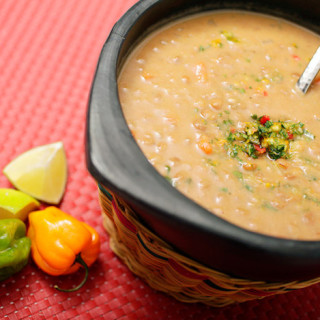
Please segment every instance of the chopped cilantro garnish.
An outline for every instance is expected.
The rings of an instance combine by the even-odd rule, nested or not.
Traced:
[[[242,172],[235,170],[237,171],[233,171],[233,175],[240,180],[245,189],[249,191],[249,192],[253,192],[253,188],[249,185],[247,184],[245,180]]]
[[[233,147],[230,151],[230,155],[234,158],[238,156],[239,150],[239,149],[237,145],[233,146]]]
[[[240,41],[239,40],[237,37],[235,37],[233,33],[228,31],[222,31],[221,34],[222,35],[224,36],[226,40],[232,42],[236,43]]]
[[[266,201],[262,203],[262,207],[273,211],[277,211],[279,210],[275,207],[269,202]]]
[[[234,171],[233,173],[235,177],[236,177],[240,180],[244,179],[243,178],[243,176],[242,172],[238,171]]]
[[[311,196],[308,194],[303,194],[303,198],[307,200],[311,201],[317,204],[318,205],[320,205],[320,199],[317,198],[313,196]]]
[[[217,165],[217,162],[209,158],[206,158],[205,160],[208,165],[214,167],[218,166]]]
[[[165,165],[166,171],[166,173],[165,177],[172,185],[173,183],[173,181],[171,177],[170,176],[171,167],[169,165]]]
[[[295,137],[304,135],[310,139],[314,139],[314,137],[311,133],[304,129],[304,124],[300,122],[296,123],[288,121],[276,121],[270,120],[269,116],[264,115],[259,118],[255,113],[251,117],[253,121],[245,123],[245,128],[241,131],[230,130],[227,134],[227,144],[226,149],[231,157],[237,157],[241,151],[245,153],[249,156],[255,159],[264,154],[268,155],[268,157],[274,160],[281,158],[289,158],[290,143]]]
[[[209,44],[206,46],[200,45],[199,48],[199,52],[202,52],[210,48],[212,46]]]
[[[233,121],[229,119],[225,119],[224,121],[223,119],[223,124],[228,125],[233,125]]]
[[[265,123],[265,127],[268,128],[270,128],[273,124],[273,122],[269,120]]]
[[[281,158],[285,158],[286,156],[286,145],[284,144],[270,144],[268,151],[270,158],[275,159],[275,160]]]
[[[229,134],[227,138],[228,143],[229,142],[231,142],[235,141],[235,134],[231,132],[229,132]]]
[[[255,149],[253,144],[252,143],[248,143],[250,144],[247,144],[247,149],[245,150],[248,155],[253,158],[257,158],[256,151],[256,149]]]

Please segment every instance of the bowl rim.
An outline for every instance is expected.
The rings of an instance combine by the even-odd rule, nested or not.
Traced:
[[[239,246],[265,254],[294,260],[299,270],[299,261],[303,260],[314,266],[320,266],[320,241],[310,241],[279,238],[246,230],[211,213],[182,194],[167,182],[148,161],[133,138],[124,118],[120,104],[117,86],[117,78],[120,66],[120,57],[123,46],[134,25],[140,20],[144,18],[149,10],[155,10],[162,3],[168,2],[168,0],[141,0],[130,8],[116,23],[102,49],[93,81],[89,98],[86,126],[86,139],[85,144],[87,169],[98,183],[114,191],[124,200],[138,208],[152,211],[157,218],[168,221],[174,225],[183,223],[211,236],[219,237],[233,246]]]

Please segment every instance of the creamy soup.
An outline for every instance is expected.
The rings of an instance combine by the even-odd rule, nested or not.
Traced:
[[[275,236],[296,239],[320,239],[320,81],[316,79],[306,95],[300,93],[295,84],[320,43],[319,37],[313,33],[283,20],[263,15],[230,11],[221,11],[192,16],[168,25],[150,35],[135,48],[126,61],[118,80],[120,100],[129,128],[145,155],[158,171],[177,189],[213,213],[246,229]]]

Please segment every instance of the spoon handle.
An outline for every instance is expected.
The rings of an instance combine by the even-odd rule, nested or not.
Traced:
[[[297,83],[298,88],[304,93],[306,93],[309,87],[314,79],[318,73],[320,69],[320,47],[319,47],[312,58],[304,71],[300,77]]]

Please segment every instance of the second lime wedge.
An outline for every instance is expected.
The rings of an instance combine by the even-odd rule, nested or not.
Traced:
[[[0,219],[17,218],[24,221],[27,217],[30,212],[38,208],[40,204],[37,200],[30,196],[22,192],[13,189],[5,188],[0,188]]]

